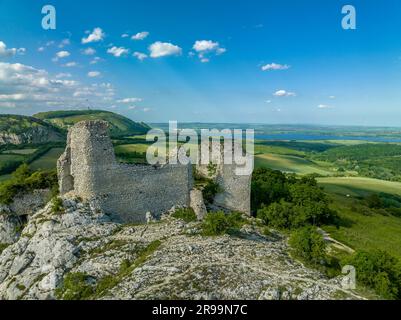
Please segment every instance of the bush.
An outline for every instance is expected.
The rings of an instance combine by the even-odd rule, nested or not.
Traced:
[[[286,176],[282,172],[269,169],[265,168],[259,168],[254,171],[252,176],[251,191],[251,203],[252,211],[255,212],[259,209],[264,206],[269,206],[271,203],[278,202],[282,199],[287,199],[289,195]]]
[[[376,251],[359,251],[355,253],[349,258],[343,261],[343,264],[346,264],[354,266],[356,270],[356,274],[357,282],[375,290],[376,293],[386,299],[401,299],[401,264],[399,260],[384,251],[378,250]]]
[[[238,231],[243,224],[244,220],[240,212],[235,212],[228,214],[223,213],[225,212],[220,211],[218,212],[211,212],[206,215],[202,224],[203,234],[209,236],[221,235],[226,233],[230,234]]]
[[[221,189],[219,185],[215,182],[211,180],[209,180],[206,185],[203,189],[202,192],[204,200],[208,203],[212,204],[217,193],[221,192]]]
[[[63,201],[62,199],[58,197],[54,197],[52,200],[51,209],[51,211],[55,214],[63,213],[64,212],[64,208]]]
[[[197,219],[196,215],[192,208],[179,208],[181,209],[177,209],[172,215],[174,218],[181,219],[188,223],[189,222],[196,221]]]
[[[89,298],[94,292],[94,287],[89,283],[90,277],[83,273],[80,272],[76,273],[69,273],[64,279],[63,283],[61,287],[57,288],[55,294],[58,299],[71,300],[84,300]]]
[[[0,203],[4,204],[8,204],[12,203],[13,199],[17,194],[25,192],[29,192],[38,189],[51,189],[53,194],[54,195],[58,193],[58,185],[57,174],[55,170],[51,171],[42,171],[30,172],[29,168],[26,164],[22,164],[12,175],[12,178],[1,183],[0,184]]]
[[[283,201],[279,203],[274,203],[267,207],[266,206],[259,209],[257,213],[257,217],[261,219],[265,225],[268,225],[274,228],[281,229],[289,229],[293,228],[294,212],[294,206],[290,203]]]
[[[297,230],[292,234],[290,238],[289,243],[295,255],[305,261],[314,265],[321,264],[326,261],[326,244],[324,240],[322,235],[317,231],[316,227],[308,226],[301,229]]]

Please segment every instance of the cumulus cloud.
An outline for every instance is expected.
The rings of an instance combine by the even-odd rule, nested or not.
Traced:
[[[8,49],[6,44],[2,41],[0,41],[0,58],[3,57],[12,57],[18,54],[22,55],[25,54],[26,50],[25,48],[12,48]]]
[[[122,38],[126,38],[129,37],[129,34],[125,33],[121,35]]]
[[[146,54],[139,52],[134,52],[133,55],[135,57],[139,60],[142,61],[148,57]]]
[[[37,51],[39,52],[43,52],[45,49],[46,48],[42,46],[38,48]]]
[[[133,97],[131,98],[126,98],[118,100],[117,99],[117,103],[124,103],[126,104],[140,102],[144,100],[141,98]]]
[[[108,49],[107,52],[107,53],[111,54],[116,57],[120,57],[129,53],[129,49],[123,47],[119,47],[113,46],[113,47]]]
[[[276,91],[273,95],[279,97],[291,96],[295,96],[297,95],[293,92],[289,92],[285,90],[280,90]]]
[[[150,56],[150,57],[155,58],[156,58],[173,55],[179,55],[182,53],[182,49],[178,46],[171,43],[169,43],[157,41],[149,46]]]
[[[90,47],[85,49],[81,52],[85,55],[94,55],[96,52],[96,50]]]
[[[85,37],[81,39],[82,44],[85,44],[94,42],[98,42],[103,40],[105,36],[105,34],[101,28],[97,27],[98,28],[94,28],[92,32],[85,38]]]
[[[66,107],[83,107],[88,99],[100,106],[111,105],[107,101],[114,98],[114,88],[108,84],[84,85],[74,80],[61,78],[69,76],[69,74],[62,74],[52,77],[47,71],[30,66],[18,63],[0,63],[0,107],[7,108],[19,107],[24,108],[28,107],[42,109],[44,105]]]
[[[66,51],[60,51],[56,53],[56,57],[59,58],[64,58],[70,56],[70,52]]]
[[[277,64],[273,62],[274,63],[263,65],[261,68],[262,71],[281,70],[286,70],[290,68],[290,66],[288,65]]]
[[[98,71],[91,71],[87,73],[88,77],[95,78],[93,77],[98,77],[102,74]]]
[[[149,33],[150,32],[144,31],[142,32],[140,32],[136,34],[131,37],[132,40],[143,40],[148,37]]]
[[[193,46],[193,50],[196,51],[201,62],[206,63],[204,62],[209,62],[210,59],[206,56],[211,54],[212,53],[217,54],[215,55],[220,55],[226,52],[226,49],[221,47],[220,46],[218,42],[214,42],[210,40],[196,40]]]

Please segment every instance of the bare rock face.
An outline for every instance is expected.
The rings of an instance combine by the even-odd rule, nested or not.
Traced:
[[[0,244],[4,245],[14,243],[18,238],[18,232],[17,232],[19,225],[20,227],[20,222],[16,216],[8,214],[0,213]]]
[[[208,213],[206,208],[201,190],[194,189],[190,191],[190,206],[194,211],[196,215],[198,220],[203,220],[204,216]]]
[[[14,145],[23,144],[34,144],[50,142],[55,141],[60,141],[64,140],[63,135],[48,128],[44,127],[32,127],[27,131],[19,134],[6,132],[0,132],[0,144],[16,144]]]
[[[51,195],[51,191],[47,189],[41,190],[35,190],[31,192],[18,195],[13,199],[13,202],[9,206],[10,211],[15,215],[19,216],[28,215],[32,215],[41,208],[45,206],[50,199]]]
[[[236,237],[229,236],[205,237],[201,235],[199,222],[186,223],[167,215],[163,220],[143,225],[124,225],[116,223],[89,202],[83,203],[77,200],[64,199],[64,213],[53,213],[50,204],[33,215],[23,230],[20,238],[0,253],[0,299],[53,299],[57,297],[55,290],[60,287],[68,274],[79,273],[86,275],[90,286],[95,287],[103,279],[108,279],[109,286],[100,294],[86,297],[90,299],[292,299],[360,299],[358,295],[341,287],[341,278],[328,279],[320,272],[306,268],[288,255],[286,239],[277,233],[267,237],[262,234],[252,217]],[[129,261],[129,268],[120,268]]]

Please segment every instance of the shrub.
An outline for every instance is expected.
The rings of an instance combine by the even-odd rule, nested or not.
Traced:
[[[399,260],[388,253],[380,250],[375,251],[358,251],[349,258],[344,260],[342,263],[354,266],[356,270],[356,274],[357,282],[375,290],[375,292],[384,298],[389,299],[401,299],[401,264]]]
[[[265,206],[258,210],[257,217],[261,219],[265,225],[268,225],[274,228],[281,229],[290,229],[293,227],[294,213],[294,206],[290,203],[283,201],[279,203],[274,203],[267,207]]]
[[[84,300],[89,298],[94,292],[94,287],[89,283],[90,277],[86,274],[80,272],[76,273],[70,273],[64,278],[63,283],[61,287],[57,288],[55,294],[58,299],[71,300]]]
[[[18,194],[24,192],[28,192],[32,191],[36,189],[51,189],[53,194],[58,193],[58,185],[57,174],[55,170],[51,171],[38,171],[31,173],[28,166],[25,164],[23,164],[12,174],[12,178],[1,183],[0,184],[0,203],[4,204],[8,204],[12,203],[14,197]]]
[[[265,168],[259,168],[254,171],[252,176],[251,191],[251,202],[252,210],[255,212],[263,206],[268,206],[272,203],[280,201],[282,199],[286,199],[289,195],[286,176],[282,172],[269,169]]]
[[[192,208],[179,208],[181,209],[177,209],[172,215],[173,217],[177,219],[181,219],[188,223],[189,222],[196,221],[197,219],[196,215]]]
[[[226,233],[230,234],[238,231],[245,221],[242,217],[241,213],[237,212],[229,213],[231,214],[226,214],[221,211],[217,212],[211,212],[206,215],[202,224],[203,234],[207,236],[221,235]]]
[[[211,180],[209,180],[206,185],[203,189],[202,192],[204,200],[208,203],[213,203],[215,197],[217,193],[221,192],[221,189],[219,185],[215,182]]]
[[[300,258],[309,263],[316,265],[326,261],[326,244],[324,240],[322,235],[317,231],[316,227],[308,226],[297,230],[292,234],[290,238],[289,243],[295,255]]]
[[[51,211],[55,214],[63,213],[64,211],[63,201],[62,199],[58,197],[54,197],[52,200],[51,209]]]

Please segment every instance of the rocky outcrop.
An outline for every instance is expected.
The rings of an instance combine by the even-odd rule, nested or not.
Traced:
[[[65,213],[53,213],[50,204],[31,217],[17,242],[8,246],[0,255],[0,299],[52,299],[56,297],[55,292],[68,274],[81,273],[88,277],[88,285],[95,286],[103,279],[109,279],[102,294],[88,297],[98,299],[301,299],[359,299],[358,295],[341,287],[340,278],[328,279],[319,272],[306,268],[289,256],[285,237],[273,232],[271,236],[262,235],[255,220],[250,217],[238,236],[203,237],[200,232],[199,222],[186,223],[165,214],[160,221],[142,225],[122,225],[114,222],[92,204],[69,199],[64,201]],[[121,271],[125,261],[130,261],[130,267]]]
[[[61,141],[65,139],[63,135],[49,127],[35,126],[37,127],[32,127],[24,132],[18,133],[5,132],[7,131],[0,132],[0,144],[12,144],[16,145],[23,144],[37,144],[50,142]]]
[[[19,216],[24,216],[28,215],[28,216],[32,215],[41,208],[45,206],[51,197],[51,191],[48,189],[41,190],[34,190],[31,192],[20,194],[14,197],[13,202],[8,206],[10,213]]]
[[[204,216],[207,214],[207,210],[204,201],[202,193],[202,191],[197,189],[194,189],[190,191],[190,206],[194,211],[196,215],[198,220],[203,220]]]

